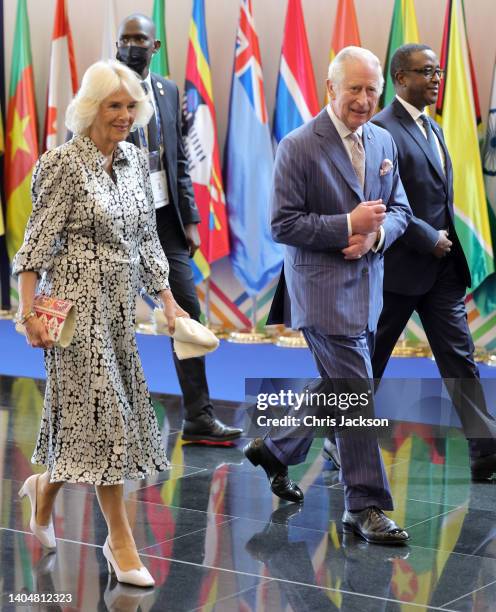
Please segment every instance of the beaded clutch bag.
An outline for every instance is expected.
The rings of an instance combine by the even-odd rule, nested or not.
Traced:
[[[76,319],[76,309],[72,302],[56,297],[39,294],[35,296],[33,304],[33,311],[38,318],[44,322],[48,331],[50,337],[56,346],[64,348],[70,345],[74,334]],[[17,321],[15,330],[26,336],[26,331],[24,325]]]

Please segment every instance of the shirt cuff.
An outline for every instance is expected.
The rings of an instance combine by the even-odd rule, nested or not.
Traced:
[[[347,216],[347,223],[348,233],[348,237],[351,237],[352,235],[352,228],[351,217],[350,213],[347,213],[346,218]]]
[[[385,231],[382,225],[379,229],[380,235],[379,240],[374,245],[371,249],[374,253],[380,252],[384,244],[385,240]]]

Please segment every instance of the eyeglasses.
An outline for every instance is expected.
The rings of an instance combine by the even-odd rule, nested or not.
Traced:
[[[431,67],[423,67],[425,68],[403,69],[402,72],[414,72],[423,75],[425,79],[431,80],[435,75],[439,80],[443,79],[445,74],[445,70],[438,68],[434,69]]]

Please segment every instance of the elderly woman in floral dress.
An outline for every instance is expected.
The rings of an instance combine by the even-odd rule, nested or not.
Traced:
[[[136,296],[142,288],[162,302],[171,332],[176,316],[189,316],[176,304],[168,284],[168,263],[158,240],[147,158],[134,145],[124,142],[132,128],[146,125],[153,109],[135,74],[119,62],[98,62],[89,68],[83,78],[81,88],[67,111],[66,125],[75,135],[69,142],[42,155],[34,171],[32,186],[33,211],[25,232],[24,243],[15,258],[13,269],[19,280],[20,303],[18,316],[25,325],[29,344],[45,349],[47,381],[41,426],[32,462],[46,466],[46,472],[28,477],[19,494],[29,496],[32,509],[30,528],[44,545],[53,549],[56,544],[51,515],[55,498],[63,482],[93,483],[108,527],[108,536],[102,551],[120,581],[142,586],[153,586],[154,580],[140,561],[124,505],[123,480],[138,479],[167,468],[168,463],[139,358],[134,331]],[[73,301],[77,311],[76,332],[69,348],[53,347],[44,324],[32,314],[35,291]]]

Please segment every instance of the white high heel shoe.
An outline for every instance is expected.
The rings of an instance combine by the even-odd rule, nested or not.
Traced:
[[[124,583],[142,587],[150,587],[155,585],[155,581],[145,566],[143,566],[138,569],[134,569],[126,571],[122,571],[119,567],[115,559],[108,543],[108,537],[103,545],[103,553],[107,561],[109,573],[114,572],[118,581]]]
[[[51,517],[48,526],[41,526],[36,523],[36,503],[38,479],[41,474],[34,474],[25,481],[19,492],[19,497],[22,498],[28,495],[31,505],[31,516],[29,525],[32,532],[38,539],[43,546],[49,549],[56,549],[56,540],[54,532],[53,521]]]

